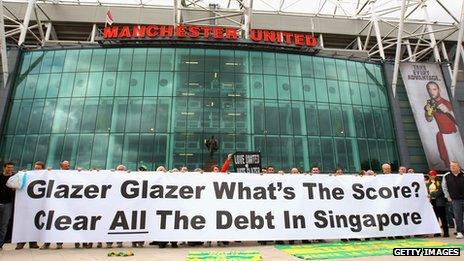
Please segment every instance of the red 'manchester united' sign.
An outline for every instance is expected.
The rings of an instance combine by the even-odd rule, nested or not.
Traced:
[[[189,25],[180,25],[175,27],[172,25],[134,25],[132,26],[125,25],[121,26],[112,26],[103,28],[103,40],[120,39],[139,39],[146,38],[159,39],[163,38],[167,39],[171,38],[182,39],[211,39],[225,41],[233,41],[239,39],[238,28],[201,25],[203,26]],[[310,34],[260,29],[252,29],[249,33],[249,39],[255,42],[260,42],[274,44],[281,44],[310,47],[317,47],[317,40],[315,36]]]

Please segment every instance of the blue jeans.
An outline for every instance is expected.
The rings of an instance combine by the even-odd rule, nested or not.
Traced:
[[[462,233],[464,233],[464,227],[463,229],[464,223],[464,200],[452,200],[452,205],[455,219],[456,225],[456,231]]]
[[[0,203],[0,247],[2,247],[4,243],[9,223],[12,216],[13,210],[13,203]]]

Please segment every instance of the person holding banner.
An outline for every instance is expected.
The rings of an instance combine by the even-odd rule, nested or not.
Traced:
[[[311,169],[311,174],[310,172],[311,175],[315,174],[319,174],[320,172],[320,168],[319,167],[315,165],[315,167],[314,165]]]
[[[38,161],[34,163],[34,170],[43,170],[45,169],[45,165],[42,161]],[[38,242],[29,242],[29,248],[34,249],[40,248],[39,247],[37,243]],[[18,243],[15,249],[18,250],[23,249],[26,243],[25,242],[21,242],[19,243]]]
[[[126,167],[123,165],[121,164],[117,166],[116,169],[117,172],[124,172],[126,171]],[[106,248],[112,248],[113,242],[106,242]],[[122,248],[123,246],[123,242],[117,242],[117,246],[118,248]]]
[[[443,237],[449,237],[448,224],[446,214],[446,201],[441,184],[437,177],[437,171],[431,169],[428,174],[429,178],[426,184],[429,197],[435,213],[436,217],[440,219],[442,225],[443,233]],[[439,234],[435,236],[441,236]]]
[[[456,224],[456,230],[457,234],[456,238],[460,239],[464,238],[464,189],[464,173],[462,172],[460,164],[456,161],[450,161],[450,172],[446,173],[443,178],[442,186],[443,190],[445,196],[452,205]]]
[[[14,163],[10,161],[4,162],[2,175],[0,177],[0,250],[2,250],[6,236],[9,224],[13,214],[14,199],[15,195],[15,191],[12,189],[6,186],[8,179],[13,175],[14,167]]]

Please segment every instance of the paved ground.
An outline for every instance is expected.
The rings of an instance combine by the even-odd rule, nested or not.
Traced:
[[[99,249],[95,248],[89,249],[74,249],[74,244],[65,244],[64,249],[60,250],[53,249],[47,250],[28,249],[27,247],[22,250],[14,250],[15,245],[10,244],[6,244],[0,254],[0,261],[15,261],[19,260],[38,261],[99,260],[148,260],[152,261],[161,260],[175,261],[185,260],[189,251],[259,251],[265,261],[300,260],[276,249],[272,245],[262,246],[252,242],[240,243],[242,244],[235,243],[227,247],[219,247],[215,244],[211,247],[202,246],[200,247],[192,247],[182,246],[176,249],[171,248],[159,249],[158,247],[146,246],[143,248],[135,248],[127,247],[131,243],[125,243],[126,247],[122,249],[117,248],[113,248],[112,251],[129,250],[134,252],[136,256],[130,257],[107,257],[107,253],[111,250],[105,248]],[[379,257],[375,257],[375,260],[395,260],[400,261],[409,260],[428,260],[437,259],[437,257],[404,257],[383,256]],[[434,240],[451,243],[464,243],[464,239],[457,239],[453,238],[432,238]],[[464,253],[461,253],[461,257],[448,257],[444,258],[440,257],[438,260],[463,260]],[[372,260],[372,257],[348,259],[349,260]]]

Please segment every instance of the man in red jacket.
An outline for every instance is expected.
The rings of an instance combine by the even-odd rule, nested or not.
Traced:
[[[440,158],[444,163],[448,169],[450,160],[455,160],[459,162],[464,162],[464,155],[462,152],[464,147],[457,128],[453,112],[451,103],[440,95],[440,86],[435,82],[431,81],[426,84],[427,91],[430,97],[424,108],[425,112],[425,119],[429,122],[435,119],[439,131],[436,133],[436,140]]]

